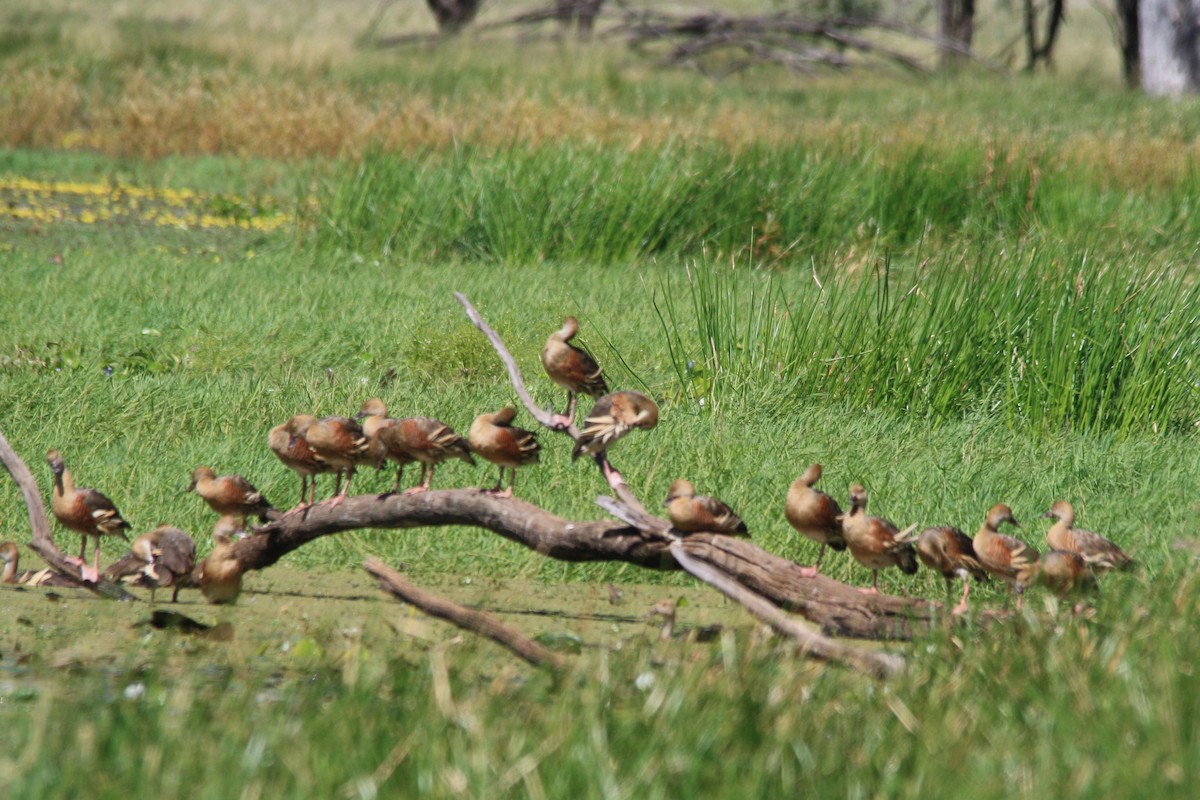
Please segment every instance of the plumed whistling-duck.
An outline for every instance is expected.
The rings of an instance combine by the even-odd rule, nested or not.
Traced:
[[[820,490],[813,488],[822,475],[822,464],[814,463],[809,466],[803,475],[794,481],[789,488],[785,505],[785,515],[790,525],[799,532],[821,545],[815,565],[809,568],[803,568],[807,577],[817,576],[827,546],[837,551],[843,551],[847,547],[842,528],[843,512],[834,498]]]
[[[717,498],[701,495],[697,497],[693,485],[687,480],[680,479],[672,482],[664,505],[668,511],[668,515],[675,529],[683,533],[712,532],[748,536],[748,530],[743,520],[726,504]]]
[[[486,460],[500,467],[500,477],[494,490],[500,497],[508,497],[512,495],[517,467],[538,462],[540,447],[533,432],[511,426],[516,414],[514,407],[508,406],[494,413],[487,413],[477,416],[469,429],[468,438],[471,449]],[[512,470],[512,481],[508,489],[501,492],[505,468]]]
[[[570,340],[578,333],[578,322],[574,316],[567,316],[560,329],[550,335],[541,353],[541,358],[545,371],[552,381],[569,391],[566,414],[556,416],[555,421],[564,428],[574,422],[577,395],[586,394],[598,399],[609,392],[600,368],[588,352],[571,344]]]
[[[99,576],[100,539],[104,536],[117,535],[128,541],[124,530],[131,528],[110,499],[96,489],[75,487],[71,472],[67,469],[58,451],[52,450],[47,453],[47,461],[54,475],[54,487],[52,492],[51,505],[53,514],[64,527],[81,535],[81,549],[78,559],[72,558],[68,560],[79,565],[82,580],[95,583]],[[84,559],[87,537],[95,538],[94,560],[91,567],[86,566]]]
[[[916,552],[911,542],[901,538],[899,529],[890,521],[880,517],[866,515],[867,493],[863,485],[855,484],[850,489],[850,510],[843,519],[844,538],[853,557],[872,571],[872,583],[870,589],[860,589],[865,593],[878,594],[877,581],[878,571],[894,565],[907,574],[914,574],[918,567]]]

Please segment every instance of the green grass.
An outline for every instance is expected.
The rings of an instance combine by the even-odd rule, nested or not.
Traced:
[[[646,258],[680,259],[752,249],[763,260],[791,266],[852,247],[913,249],[923,245],[967,240],[998,246],[1050,246],[1065,237],[1075,249],[1138,253],[1150,249],[1186,256],[1199,234],[1190,211],[1200,188],[1194,164],[1188,164],[1168,186],[1147,188],[1134,196],[1103,171],[1062,164],[1060,154],[1015,139],[933,145],[915,143],[884,146],[846,136],[827,145],[769,145],[731,153],[727,147],[680,142],[631,152],[570,144],[494,149],[462,148],[450,153],[370,154],[321,193],[320,243],[357,252],[416,258],[459,258],[510,263],[551,262],[619,263]],[[1006,160],[997,160],[994,150],[1011,150]]]
[[[852,481],[868,486],[872,511],[902,524],[952,524],[973,532],[992,503],[1008,502],[1039,548],[1050,502],[1071,499],[1083,525],[1113,537],[1141,562],[1137,573],[1107,577],[1093,610],[1078,618],[1033,593],[1018,617],[888,646],[906,655],[907,671],[887,685],[808,661],[743,624],[710,646],[590,639],[562,679],[536,673],[492,646],[437,627],[428,642],[303,593],[254,594],[231,612],[238,638],[225,644],[129,628],[143,610],[76,598],[9,593],[0,625],[0,781],[12,797],[650,796],[1187,797],[1198,776],[1197,569],[1171,542],[1196,536],[1197,437],[1196,132],[1194,105],[1141,99],[1089,65],[1088,47],[1067,48],[1061,74],[1003,81],[979,75],[920,83],[855,76],[805,80],[759,72],[719,84],[652,70],[613,48],[466,42],[434,52],[356,53],[349,44],[364,22],[328,3],[284,19],[263,9],[182,7],[176,20],[137,10],[112,20],[62,1],[38,13],[3,7],[0,94],[14,109],[0,125],[0,174],[263,196],[300,216],[296,229],[266,233],[0,222],[0,428],[47,488],[46,449],[59,448],[80,481],[108,492],[139,531],[165,521],[197,534],[203,552],[213,514],[183,489],[196,465],[245,474],[280,506],[295,502],[299,482],[266,448],[267,429],[297,412],[349,413],[377,394],[398,414],[435,414],[463,433],[473,416],[515,400],[499,361],[451,296],[464,291],[511,347],[538,402],[564,401],[537,363],[544,338],[572,313],[614,388],[641,388],[661,401],[660,426],[621,441],[613,459],[649,507],[681,476],[732,504],[763,548],[807,564],[816,554],[783,520],[786,486],[813,460],[825,464],[824,488],[842,499]],[[484,531],[457,529],[353,532],[322,538],[285,559],[312,579],[375,555],[448,594],[479,586],[483,605],[581,594],[579,582],[675,593],[692,580],[618,565],[554,563]],[[542,464],[518,475],[518,495],[568,518],[597,518],[598,475],[547,431]],[[883,590],[941,598],[940,576],[883,574]],[[25,540],[25,512],[15,491],[0,491],[0,533]],[[437,486],[490,485],[494,469],[453,464],[438,470]],[[826,557],[829,575],[862,586],[870,575],[844,555]],[[972,589],[975,607],[1004,607],[1008,593],[995,583]],[[362,474],[357,486],[382,491],[393,476]],[[116,642],[100,657],[85,646],[106,636]],[[271,570],[247,580],[272,587]]]

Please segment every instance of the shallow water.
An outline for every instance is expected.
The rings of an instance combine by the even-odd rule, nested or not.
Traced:
[[[24,705],[48,689],[71,693],[73,684],[102,681],[109,687],[105,694],[115,700],[141,691],[138,676],[153,671],[159,678],[185,675],[191,680],[229,685],[230,671],[257,677],[249,682],[258,694],[315,666],[350,662],[346,655],[366,651],[418,652],[467,634],[383,593],[363,570],[311,572],[280,566],[246,575],[244,592],[235,606],[212,606],[196,591],[184,590],[174,605],[161,590],[155,602],[115,602],[83,590],[4,587],[0,595],[6,614],[0,615],[0,711]],[[656,641],[662,619],[646,615],[659,599],[686,599],[678,610],[677,629],[714,625],[749,628],[754,622],[742,611],[708,588],[622,584],[615,605],[605,584],[555,584],[446,576],[421,581],[422,588],[491,614],[527,635],[576,649]],[[176,627],[154,627],[151,619],[180,614],[210,629],[186,632]],[[492,662],[496,669],[509,668],[516,658],[496,645]]]

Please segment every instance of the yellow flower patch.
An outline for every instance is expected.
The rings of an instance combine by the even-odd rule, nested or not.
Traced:
[[[59,181],[39,181],[17,176],[0,177],[0,217],[41,223],[70,222],[89,225],[100,224],[137,224],[186,229],[237,229],[270,232],[290,223],[293,217],[261,201],[232,195],[206,194],[187,189],[151,189],[124,184]]]

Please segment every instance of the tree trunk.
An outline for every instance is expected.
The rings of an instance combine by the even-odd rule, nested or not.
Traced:
[[[453,34],[458,32],[473,20],[482,4],[482,0],[426,0],[434,16],[439,30],[442,34]]]
[[[950,68],[960,64],[968,58],[971,52],[974,28],[975,0],[939,0],[939,53],[940,63],[943,68]]]
[[[1139,13],[1139,0],[1116,0],[1116,24],[1122,63],[1122,74],[1127,87],[1135,88],[1141,85],[1141,67],[1139,50],[1140,36]]]
[[[1200,0],[1140,0],[1139,13],[1141,69],[1143,90],[1150,94],[1178,96],[1186,92],[1196,92],[1200,85]]]

